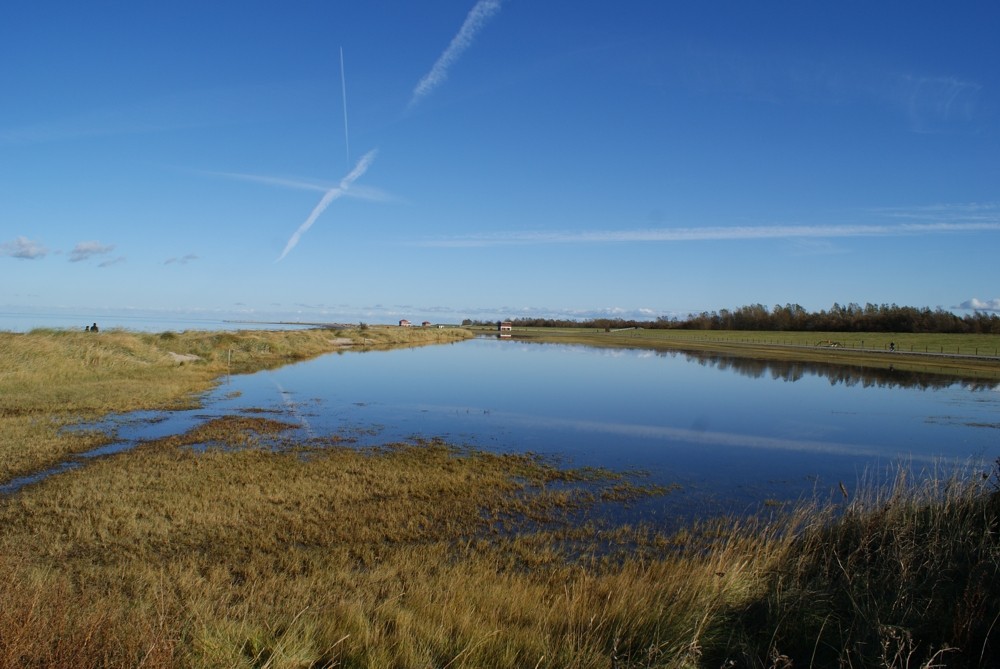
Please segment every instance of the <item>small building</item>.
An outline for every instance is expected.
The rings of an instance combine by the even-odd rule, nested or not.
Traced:
[[[411,324],[412,325],[410,321],[405,319],[403,319],[399,321],[399,326],[402,327],[411,327]]]
[[[429,327],[433,324],[429,321],[423,321],[422,323],[422,327]]]
[[[502,321],[498,323],[499,338],[510,338],[512,335],[512,323],[509,321]]]

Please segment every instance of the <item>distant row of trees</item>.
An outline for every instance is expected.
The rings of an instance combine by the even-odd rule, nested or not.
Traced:
[[[835,304],[830,309],[812,313],[797,304],[777,305],[771,309],[761,304],[750,305],[730,310],[693,315],[682,321],[671,321],[673,327],[690,329],[863,332],[936,333],[987,333],[1000,334],[1000,315],[977,312],[960,317],[952,312],[941,309],[920,308],[887,304],[876,305],[869,302],[863,307],[854,302],[846,305]]]
[[[967,333],[1000,334],[1000,317],[995,313],[976,312],[961,317],[947,310],[867,303],[863,307],[855,303],[845,305],[835,304],[829,309],[811,313],[797,304],[776,305],[772,308],[759,304],[690,315],[683,319],[676,317],[661,317],[653,321],[599,318],[585,321],[543,318],[523,318],[509,319],[514,327],[572,327],[610,329],[631,328],[721,330],[927,333]],[[496,322],[466,319],[462,325],[496,326]]]

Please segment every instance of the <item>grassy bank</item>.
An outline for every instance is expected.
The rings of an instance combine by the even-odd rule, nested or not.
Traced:
[[[1000,499],[996,472],[955,480],[873,491],[844,505],[789,509],[759,518],[709,519],[671,534],[653,526],[621,526],[574,522],[598,502],[659,493],[609,472],[562,470],[529,455],[490,454],[432,442],[359,449],[330,438],[291,442],[284,423],[250,413],[211,421],[197,428],[57,475],[0,499],[0,667],[623,667],[990,666],[1000,662]],[[90,397],[115,374],[156,379],[192,374],[190,381],[139,398],[162,407],[182,403],[229,366],[229,351],[239,348],[260,367],[294,358],[318,333],[312,332],[232,335],[125,335],[107,340],[118,345],[93,348],[86,334],[32,333],[19,342],[18,405],[37,426],[134,400],[129,393],[98,401]],[[361,333],[319,333],[318,352],[347,336],[387,347],[401,330]],[[6,452],[19,449],[4,412],[0,440]],[[71,373],[52,374],[57,365],[83,369],[58,391],[48,387]],[[200,361],[178,362],[170,353],[198,355]],[[96,356],[98,371],[85,373]]]
[[[577,344],[607,347],[646,348],[665,350],[718,352],[728,355],[763,359],[829,363],[877,368],[960,375],[972,374],[980,378],[1000,379],[1000,335],[908,334],[821,332],[776,332],[631,329],[607,332],[603,330],[572,328],[517,328],[511,333],[514,339],[539,342]],[[475,331],[495,333],[492,329],[481,328]],[[890,353],[890,345],[896,349]]]
[[[837,518],[825,517],[823,510],[812,516],[796,539],[788,544],[768,571],[761,595],[745,603],[723,624],[733,630],[724,657],[739,658],[748,666],[793,666],[966,667],[991,667],[1000,664],[1000,489],[996,468],[990,477],[963,483],[951,480],[910,485],[901,474],[893,488],[869,491]]]
[[[383,327],[347,331],[313,330],[161,333],[152,334],[110,330],[99,333],[62,330],[38,330],[28,333],[0,332],[0,471],[0,482],[47,467],[71,453],[82,452],[103,444],[108,438],[100,433],[67,433],[62,428],[114,412],[194,406],[199,395],[217,383],[226,373],[240,373],[279,366],[350,347],[363,349],[419,345],[461,340],[470,336],[466,330]]]

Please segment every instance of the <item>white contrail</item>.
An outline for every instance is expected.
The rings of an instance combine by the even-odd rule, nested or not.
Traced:
[[[328,190],[303,224],[293,233],[284,250],[275,262],[281,261],[297,244],[302,235],[310,228],[319,216],[330,204],[348,191],[353,183],[365,173],[375,158],[377,151],[373,149],[364,155],[350,173],[342,179],[338,185]]]
[[[350,162],[350,154],[348,128],[347,103],[346,96],[346,82],[344,66],[343,49],[341,45],[340,50],[340,68],[342,84],[343,113],[344,119],[345,141],[346,153],[348,165]]]
[[[461,54],[466,49],[471,45],[476,34],[495,13],[499,11],[501,4],[501,0],[479,0],[469,13],[459,31],[428,73],[423,77],[415,88],[410,103],[411,107],[447,79],[448,70]]]
[[[242,173],[210,171],[199,172],[211,176],[215,176],[270,185],[296,189],[317,191],[325,193],[331,187],[319,183],[311,182],[302,180]]]

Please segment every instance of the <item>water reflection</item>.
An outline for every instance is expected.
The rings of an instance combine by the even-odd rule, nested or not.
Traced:
[[[893,388],[939,389],[957,385],[972,391],[997,390],[1000,386],[995,379],[985,379],[970,375],[956,375],[904,370],[875,368],[856,365],[843,365],[821,362],[755,359],[709,352],[656,351],[656,355],[675,357],[680,355],[701,365],[714,367],[722,371],[730,371],[751,378],[770,378],[787,382],[795,382],[807,377],[824,377],[833,385]]]
[[[709,498],[747,507],[764,499],[790,499],[826,490],[839,495],[839,483],[852,487],[861,478],[904,462],[913,467],[960,466],[996,458],[1000,392],[981,392],[996,386],[977,379],[824,364],[758,360],[717,354],[523,343],[515,340],[480,339],[450,345],[386,351],[345,352],[250,375],[236,376],[207,396],[198,411],[132,414],[114,418],[97,427],[116,435],[112,449],[126,450],[141,441],[188,431],[209,419],[264,411],[299,427],[292,436],[306,441],[352,439],[360,446],[440,437],[457,444],[498,451],[534,452],[570,465],[648,472],[651,482],[681,488],[670,495],[669,504],[699,507]]]
[[[753,358],[710,351],[664,350],[660,349],[587,347],[583,345],[566,345],[528,340],[519,340],[507,345],[575,348],[588,349],[595,355],[616,358],[635,356],[645,358],[652,357],[687,360],[705,366],[751,378],[767,378],[789,382],[795,382],[808,377],[820,377],[826,379],[833,385],[891,388],[938,389],[957,386],[973,391],[1000,391],[1000,383],[994,378],[984,378],[974,372],[962,374],[897,369],[893,367],[879,368],[853,364],[839,364],[827,362]]]

